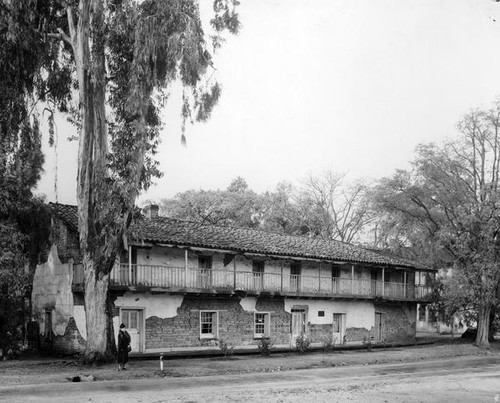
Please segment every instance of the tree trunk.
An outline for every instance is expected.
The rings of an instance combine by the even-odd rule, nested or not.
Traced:
[[[78,79],[79,107],[81,122],[78,157],[77,199],[78,209],[80,251],[82,255],[85,280],[85,308],[87,333],[86,348],[83,359],[85,363],[108,361],[114,357],[115,345],[112,317],[113,304],[108,291],[110,273],[119,247],[120,236],[107,236],[115,231],[107,231],[107,223],[98,212],[108,203],[113,203],[106,192],[105,184],[107,176],[107,152],[108,136],[105,115],[104,11],[103,2],[96,0],[80,0],[76,11],[73,5],[68,4],[67,9],[68,23]]]
[[[83,358],[83,363],[89,363],[110,362],[114,357],[114,352],[116,351],[112,320],[112,308],[113,304],[110,298],[108,289],[109,283],[109,274],[102,274],[102,271],[96,269],[96,263],[88,256],[86,256],[83,263],[85,276],[85,300],[86,322],[87,335],[86,348]]]
[[[491,304],[485,304],[479,308],[478,313],[477,333],[476,340],[475,344],[480,347],[489,347],[489,336],[490,318]]]

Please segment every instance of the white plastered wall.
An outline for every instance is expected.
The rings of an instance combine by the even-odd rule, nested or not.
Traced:
[[[365,301],[330,301],[312,300],[290,299],[285,299],[285,311],[291,313],[291,309],[295,306],[307,306],[308,310],[307,317],[307,321],[311,324],[333,324],[333,313],[341,313],[346,314],[346,328],[363,328],[370,329],[374,326],[375,316],[375,310],[373,303]],[[317,316],[319,311],[325,311],[325,317]]]

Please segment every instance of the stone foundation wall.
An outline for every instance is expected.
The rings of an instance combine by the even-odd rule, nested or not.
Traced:
[[[382,339],[385,341],[402,341],[414,339],[416,335],[416,304],[404,303],[403,302],[397,303],[379,303],[381,302],[375,304],[375,309],[377,313],[382,313]]]
[[[307,336],[312,343],[322,343],[328,341],[332,339],[332,324],[309,324],[307,327],[308,332]]]
[[[373,335],[373,328],[369,329],[363,328],[358,328],[355,327],[351,328],[347,328],[346,331],[346,342],[361,342],[365,340],[370,340]]]

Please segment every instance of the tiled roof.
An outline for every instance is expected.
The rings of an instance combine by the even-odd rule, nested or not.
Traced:
[[[159,217],[152,219],[145,218],[136,221],[131,225],[130,232],[137,241],[224,250],[243,253],[288,257],[317,259],[331,261],[394,266],[429,270],[429,268],[407,260],[397,258],[338,241],[329,241],[309,237],[284,235],[249,229],[221,226],[184,221],[165,217]],[[71,206],[59,204],[51,204],[56,212],[70,227],[77,228],[77,219],[76,206]]]
[[[75,231],[78,231],[78,223],[77,206],[61,204],[57,203],[49,203],[49,206],[57,215],[60,218],[67,224],[69,228]]]

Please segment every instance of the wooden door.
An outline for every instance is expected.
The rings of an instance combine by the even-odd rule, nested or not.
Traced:
[[[198,256],[198,288],[212,288],[212,256]]]
[[[382,340],[383,336],[383,327],[382,314],[380,313],[375,313],[375,318],[374,337],[375,341],[379,341]]]
[[[292,347],[293,347],[298,336],[305,334],[306,328],[305,329],[306,321],[306,315],[305,310],[301,309],[292,309],[291,335],[291,343]]]
[[[262,291],[264,288],[264,261],[253,260],[252,264],[253,282],[253,290],[258,291]]]
[[[332,330],[332,339],[336,345],[340,345],[344,344],[345,328],[345,314],[339,313],[334,313],[333,315]]]
[[[300,290],[300,282],[301,270],[301,266],[300,262],[292,262],[290,266],[290,291],[295,292],[299,292]]]
[[[142,310],[134,309],[121,309],[121,323],[125,324],[125,329],[131,337],[131,352],[142,352]]]
[[[371,271],[371,296],[377,296],[377,281],[378,275],[377,270],[373,269]]]

